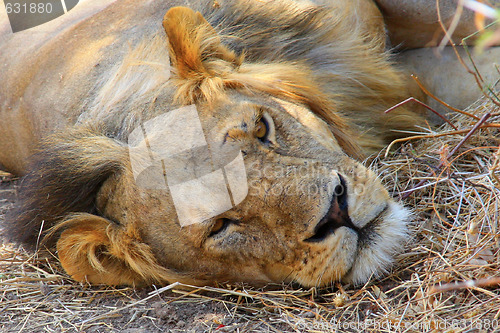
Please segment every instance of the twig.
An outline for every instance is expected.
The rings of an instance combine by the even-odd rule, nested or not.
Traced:
[[[426,104],[413,97],[410,97],[405,100],[393,106],[385,111],[383,112],[386,113],[386,114],[399,107],[403,105],[412,101],[417,103],[426,108],[438,116],[446,122],[453,128],[457,131],[457,129],[448,119],[432,108]]]
[[[165,291],[170,290],[180,285],[179,281],[171,284],[156,291],[149,296],[139,300],[124,307],[115,309],[104,314],[92,317],[81,322],[80,323],[82,327],[90,322],[101,319],[105,318],[111,315],[132,307],[144,302],[159,295],[160,292],[164,292]]]
[[[482,79],[473,71],[466,65],[459,53],[457,47],[456,49],[456,45],[450,35],[449,38],[450,44],[452,47],[457,57],[457,58],[461,64],[466,70],[469,73],[473,75],[479,87],[483,87]],[[439,0],[436,0],[437,12],[438,17],[438,21],[442,29],[445,33],[445,34],[449,34],[442,20],[439,3]]]
[[[452,36],[460,20],[460,18],[463,12],[463,4],[464,0],[459,0],[456,10],[451,23],[448,29],[443,29],[445,33],[445,37],[442,40],[439,45],[439,51],[442,51],[448,42],[449,41],[451,40],[451,36]],[[439,8],[438,6],[438,10],[439,12]]]
[[[442,21],[441,16],[439,5],[439,0],[436,0],[438,19],[441,27],[449,39],[451,45],[455,53],[458,60],[468,73],[473,75],[478,86],[485,97],[492,101],[495,105],[500,106],[499,101],[496,101],[492,98],[486,94],[484,86],[484,81],[479,71],[476,66],[474,61],[468,50],[466,42],[467,37],[462,40],[462,44],[474,68],[473,72],[465,63],[462,57],[461,57],[455,44],[449,35]],[[488,89],[489,92],[498,99],[499,99],[497,95],[490,89]]]
[[[489,169],[490,174],[490,178],[491,177],[496,180],[497,183],[500,184],[500,180],[497,176],[496,173],[496,169],[498,168],[500,161],[500,146],[499,146],[495,155],[494,163],[492,165]]]
[[[412,74],[411,75],[411,76],[423,92],[447,108],[455,112],[466,115],[473,118],[477,120],[481,119],[480,118],[468,112],[461,110],[450,105],[439,98],[430,92],[422,83],[416,75]]]
[[[500,285],[500,277],[491,277],[493,278],[488,278],[451,283],[449,283],[442,285],[436,285],[431,287],[428,292],[429,295],[451,291],[463,289],[483,287],[490,287]]]
[[[478,86],[485,97],[492,101],[495,105],[500,106],[500,102],[496,101],[486,94],[484,87],[484,81],[479,71],[476,66],[474,61],[468,51],[466,40],[469,36],[462,39],[462,44],[474,68],[473,72],[465,63],[463,59],[460,55],[456,46],[449,32],[446,28],[442,20],[439,3],[439,0],[436,0],[437,13],[438,17],[438,21],[441,27],[444,32],[446,37],[449,41],[455,53],[457,58],[461,64],[468,73],[473,75]],[[490,89],[488,89],[492,95],[498,99],[498,96]],[[462,5],[462,0],[458,6]],[[494,24],[492,22],[488,27]],[[470,36],[477,34],[475,33]]]
[[[456,135],[463,134],[470,132],[470,131],[471,130],[467,129],[466,130],[462,130],[446,132],[442,133],[426,134],[418,135],[407,137],[396,139],[391,142],[386,149],[384,156],[386,159],[393,145],[399,143],[414,140],[432,138],[436,138],[446,136]],[[487,123],[480,126],[481,130],[483,128],[500,128],[500,124],[491,124]]]
[[[479,87],[483,95],[493,102],[495,105],[500,106],[500,102],[499,104],[500,99],[494,91],[494,90],[489,87],[482,85],[479,86]],[[465,41],[465,39],[463,39],[462,43],[465,51],[473,67],[475,72],[484,84],[484,80],[481,75],[469,50],[468,46]],[[497,100],[493,99],[491,96],[486,93],[487,90],[491,95],[497,99]]]

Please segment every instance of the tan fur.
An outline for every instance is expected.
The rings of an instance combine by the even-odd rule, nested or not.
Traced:
[[[172,279],[168,274],[165,269],[158,265],[149,247],[142,243],[138,235],[123,234],[111,225],[109,221],[91,214],[81,214],[67,219],[56,227],[64,229],[57,244],[58,255],[64,269],[77,281],[91,281],[97,283],[116,285],[130,284],[139,285],[150,283],[166,282],[168,277]]]
[[[375,174],[356,160],[424,121],[419,114],[405,107],[384,116],[383,110],[407,97],[406,83],[381,48],[386,38],[379,32],[368,35],[365,23],[348,15],[356,14],[356,2],[342,1],[335,10],[283,1],[257,5],[251,1],[224,1],[216,8],[193,4],[197,9],[173,6],[164,2],[138,4],[131,0],[123,0],[72,27],[41,47],[36,59],[38,67],[20,70],[28,55],[7,51],[0,60],[20,69],[15,73],[3,68],[7,88],[0,114],[13,122],[21,120],[40,129],[15,145],[1,144],[0,162],[12,170],[27,173],[20,191],[20,206],[10,214],[7,230],[11,239],[36,247],[39,234],[48,248],[56,249],[64,269],[77,281],[115,285],[122,284],[137,285],[178,281],[194,284],[211,284],[219,282],[245,282],[258,285],[274,282],[297,282],[305,286],[325,285],[340,280],[357,284],[384,272],[405,239],[409,212],[390,197]],[[162,189],[141,186],[135,177],[128,139],[133,130],[167,113],[189,105],[196,108],[210,155],[222,156],[226,145],[236,145],[244,158],[248,187],[246,198],[227,211],[193,224],[181,225],[170,188]],[[90,44],[103,46],[90,53],[85,64],[78,66],[70,55]],[[150,128],[144,147],[154,139],[165,145],[174,144],[163,137],[165,129],[160,125]],[[11,153],[16,146],[40,145],[28,165],[23,154]],[[256,134],[262,118],[268,122],[269,137],[263,141]],[[13,127],[0,126],[0,133],[13,143]],[[224,168],[228,162],[214,158],[211,171]],[[2,46],[15,46],[24,35],[15,35]],[[64,45],[67,56],[52,64]],[[369,6],[366,15],[380,15],[374,6]],[[220,233],[215,230],[221,220],[228,222]],[[60,112],[61,121],[51,121],[53,112]],[[23,96],[27,101],[22,103],[8,96]],[[105,33],[95,27],[101,24],[106,27]],[[334,194],[339,187],[346,192]]]
[[[169,10],[164,17],[163,26],[169,38],[170,51],[177,76],[184,85],[178,89],[176,96],[186,104],[193,103],[198,97],[202,96],[208,101],[212,100],[223,91],[224,87],[231,83],[222,81],[225,75],[241,65],[244,56],[239,56],[222,45],[215,31],[199,12],[197,14],[187,7],[176,7]]]

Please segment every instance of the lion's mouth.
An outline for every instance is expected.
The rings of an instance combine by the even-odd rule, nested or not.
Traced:
[[[340,227],[347,227],[359,233],[359,228],[353,224],[348,214],[348,210],[347,189],[345,179],[340,175],[338,175],[340,180],[340,185],[337,186],[333,194],[329,210],[319,222],[314,229],[314,235],[304,240],[306,242],[320,242],[324,240],[333,233]]]

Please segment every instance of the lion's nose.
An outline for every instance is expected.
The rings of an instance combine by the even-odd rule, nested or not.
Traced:
[[[357,232],[360,230],[353,224],[348,214],[348,198],[346,182],[343,177],[339,174],[340,183],[335,188],[332,198],[329,210],[314,228],[314,235],[304,240],[307,242],[320,242],[326,239],[330,235],[334,233],[336,229],[343,227],[347,227]]]

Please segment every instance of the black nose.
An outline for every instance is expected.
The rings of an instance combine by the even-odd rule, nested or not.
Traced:
[[[327,213],[315,227],[313,236],[304,240],[307,242],[320,242],[324,240],[337,229],[344,226],[350,228],[358,233],[359,228],[354,225],[348,215],[348,198],[346,182],[343,177],[339,174],[340,184],[335,187],[330,207]]]

